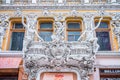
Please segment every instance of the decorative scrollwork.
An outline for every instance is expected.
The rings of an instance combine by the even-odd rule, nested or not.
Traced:
[[[112,23],[113,28],[114,27],[113,31],[117,38],[118,42],[119,52],[120,50],[120,13],[116,13],[116,14],[113,19],[111,25]]]
[[[3,39],[7,28],[8,28],[9,20],[8,21],[9,17],[7,14],[0,14],[0,49],[1,51],[2,43]]]
[[[30,46],[32,41],[34,41],[34,38],[36,34],[39,39],[39,41],[42,41],[40,42],[44,41],[38,34],[35,27],[36,25],[37,20],[37,16],[35,14],[31,13],[29,14],[26,16],[23,15],[22,18],[22,23],[24,26],[26,30],[26,33],[24,41],[24,46],[23,51],[27,52],[25,51],[27,51],[29,46]],[[26,22],[25,24],[24,18],[26,18]]]
[[[60,42],[64,41],[65,35],[64,30],[65,32],[65,23],[63,22],[64,23],[60,22],[56,22],[54,23],[55,25],[55,32],[54,30],[55,33],[51,36],[54,43],[55,42]]]

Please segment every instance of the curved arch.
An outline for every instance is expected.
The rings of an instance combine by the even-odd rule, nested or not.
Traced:
[[[77,76],[77,80],[81,80],[81,78],[79,70],[77,69],[65,68],[67,69],[63,69],[59,71],[60,72],[71,72],[76,74]],[[36,80],[40,80],[40,76],[42,73],[49,72],[58,72],[57,70],[47,69],[39,69],[36,75]]]

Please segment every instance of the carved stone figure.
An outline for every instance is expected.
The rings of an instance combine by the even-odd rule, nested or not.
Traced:
[[[55,22],[55,31],[53,32],[55,32],[52,36],[53,43],[54,42],[59,42],[64,41],[65,35],[64,30],[65,32],[65,27],[64,23],[60,22]]]
[[[22,16],[22,12],[20,8],[17,8],[15,12],[14,11],[14,16],[17,17],[21,17]]]
[[[75,17],[76,15],[77,17],[78,12],[76,10],[72,10],[71,13],[71,15]]]
[[[100,17],[102,18],[100,18],[98,23],[96,27],[94,24],[94,18],[93,14],[85,14],[84,17],[85,30],[79,38],[78,41],[82,42],[84,40],[85,42],[89,42],[92,43],[90,44],[94,46],[93,47],[94,51],[93,49],[94,52],[98,51],[99,45],[97,43],[97,37],[95,35],[95,29],[97,29],[99,27],[100,23],[103,18],[103,16]],[[84,39],[84,38],[85,38],[86,39]]]
[[[9,20],[8,21],[9,17],[7,14],[1,14],[0,17],[0,49],[1,51],[2,43],[3,39],[7,28],[8,28]]]
[[[26,32],[23,46],[23,51],[27,52],[26,51],[28,50],[28,46],[30,46],[31,42],[34,41],[35,34],[39,39],[39,41],[43,41],[43,40],[38,34],[35,27],[36,27],[37,16],[35,14],[31,13],[26,16],[23,15],[22,18],[22,23],[24,26],[26,30]],[[24,18],[26,18],[26,22],[25,24]]]
[[[112,19],[112,24],[114,28],[114,30],[113,31],[117,38],[118,42],[119,52],[120,50],[120,14],[117,13],[114,17],[113,21]]]
[[[43,15],[46,16],[50,15],[50,13],[46,8],[43,12]]]

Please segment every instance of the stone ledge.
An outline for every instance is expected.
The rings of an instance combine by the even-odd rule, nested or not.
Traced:
[[[22,58],[24,53],[21,51],[1,51],[0,53],[0,57],[18,57]]]
[[[120,52],[118,51],[98,51],[96,54],[96,56],[116,56],[120,57]]]
[[[77,5],[73,6],[69,6],[65,5],[61,6],[49,5],[51,6],[48,5],[0,5],[1,6],[0,9],[1,10],[17,10],[17,8],[18,8],[26,10],[42,10],[46,9],[51,10],[75,10],[73,9],[78,10],[97,10],[101,8],[102,7],[107,10],[120,10],[120,4],[116,4],[106,5],[101,4],[103,5],[79,5],[75,6]]]
[[[21,57],[22,59],[24,52],[20,51],[1,51],[0,53],[0,57]],[[120,56],[120,52],[114,51],[98,51],[96,54],[96,56],[118,56],[119,57]]]

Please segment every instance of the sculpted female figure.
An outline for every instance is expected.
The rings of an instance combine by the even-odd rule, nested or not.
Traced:
[[[30,14],[26,16],[22,16],[22,23],[24,26],[26,30],[24,42],[24,47],[23,45],[24,48],[22,49],[26,52],[28,49],[28,45],[30,45],[32,41],[34,41],[35,34],[39,39],[39,41],[42,41],[40,42],[44,41],[38,34],[36,30],[36,28],[37,16],[36,15],[31,13],[32,14]],[[25,22],[24,18],[25,20],[26,18],[26,24]]]

